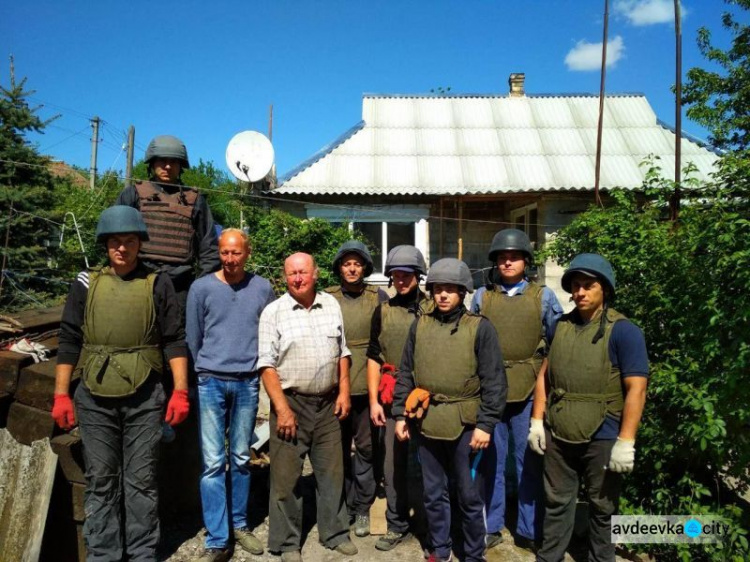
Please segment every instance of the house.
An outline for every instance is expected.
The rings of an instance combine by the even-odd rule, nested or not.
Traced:
[[[387,251],[397,244],[414,244],[422,250],[428,262],[445,257],[461,257],[475,273],[475,284],[482,283],[488,263],[486,251],[495,232],[510,225],[525,230],[536,245],[540,245],[593,202],[599,102],[598,95],[574,94],[525,94],[523,74],[511,74],[508,95],[363,95],[362,121],[318,153],[279,179],[279,185],[271,191],[279,206],[302,217],[320,217],[335,223],[346,223],[368,236],[376,262],[371,282],[385,282],[382,272]],[[603,192],[614,187],[640,190],[646,172],[639,164],[651,154],[659,156],[665,175],[673,175],[675,156],[675,132],[658,119],[643,94],[610,94],[605,98],[600,186]],[[683,134],[682,161],[695,164],[698,179],[707,179],[719,155],[698,140]],[[539,279],[560,293],[562,303],[568,300],[560,288],[561,267],[551,261],[539,267]]]

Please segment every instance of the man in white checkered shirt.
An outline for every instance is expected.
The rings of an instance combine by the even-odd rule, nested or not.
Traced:
[[[349,538],[348,516],[343,493],[344,482],[340,422],[350,411],[349,360],[350,352],[346,346],[341,309],[333,296],[316,291],[318,269],[313,257],[303,253],[296,253],[287,258],[284,264],[288,293],[266,307],[260,318],[258,368],[272,404],[270,423],[270,452],[269,551],[281,553],[282,562],[301,561],[301,519],[302,500],[297,484],[301,474],[305,454],[309,455],[317,483],[317,519],[320,541],[327,547],[347,556],[357,555],[357,549]]]

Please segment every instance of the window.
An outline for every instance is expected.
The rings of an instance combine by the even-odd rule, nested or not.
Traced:
[[[311,204],[306,207],[308,217],[324,218],[330,222],[349,224],[351,229],[363,234],[368,239],[368,247],[373,258],[374,272],[370,277],[370,281],[385,282],[386,278],[382,274],[389,249],[404,244],[413,245],[420,249],[429,264],[429,231],[427,219],[429,215],[429,206],[415,205],[396,205],[362,209],[351,207],[321,207]]]
[[[523,231],[528,235],[534,249],[538,249],[538,210],[536,204],[533,204],[510,211],[510,216],[513,227]]]

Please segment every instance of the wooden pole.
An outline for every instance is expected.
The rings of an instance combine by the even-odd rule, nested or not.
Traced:
[[[439,199],[439,214],[440,218],[439,229],[439,252],[441,259],[444,255],[444,225],[443,227],[444,219],[444,198],[441,196]]]
[[[458,198],[458,259],[461,260],[463,259],[463,223],[462,225],[463,217],[463,199],[460,195]]]
[[[128,132],[127,150],[126,173],[126,185],[130,187],[133,183],[132,176],[133,167],[134,147],[134,139],[135,131],[134,126],[130,125]]]
[[[680,0],[674,0],[675,22],[675,45],[676,49],[675,66],[676,99],[675,100],[675,162],[674,177],[675,181],[674,192],[670,200],[670,217],[673,222],[677,222],[680,208],[681,188],[681,141],[682,131],[681,120],[682,106],[681,102],[682,62],[682,44]]]
[[[95,185],[97,170],[97,155],[98,145],[99,127],[100,119],[96,116],[91,119],[93,131],[92,140],[90,170],[90,188],[92,191],[95,187]]]
[[[603,206],[602,200],[600,194],[600,181],[601,159],[603,124],[605,85],[607,52],[608,30],[608,0],[605,0],[603,35],[601,73],[599,99],[599,112],[597,134],[597,141],[595,171],[595,200],[598,205]]]

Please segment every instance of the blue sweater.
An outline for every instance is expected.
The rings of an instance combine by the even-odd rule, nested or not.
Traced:
[[[235,285],[228,285],[217,278],[215,274],[209,274],[195,281],[190,288],[186,308],[186,341],[196,372],[200,375],[211,375],[223,378],[233,378],[256,370],[258,355],[258,326],[261,313],[266,306],[275,299],[270,283],[262,277],[247,272],[244,280]]]

